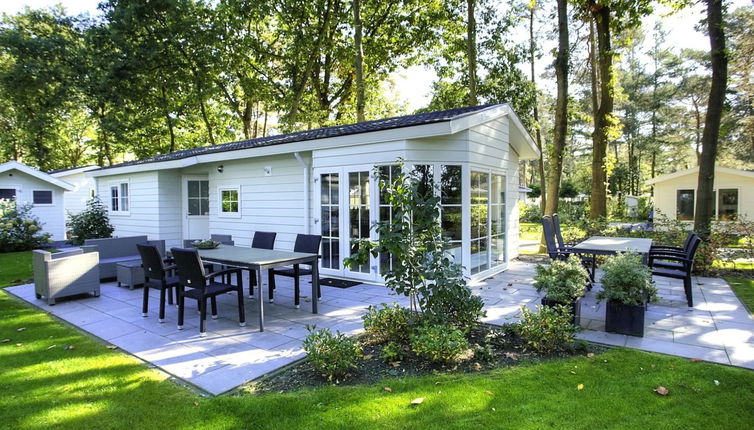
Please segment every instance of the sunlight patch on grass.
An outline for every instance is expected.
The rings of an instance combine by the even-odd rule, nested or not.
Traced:
[[[13,285],[28,283],[32,281],[32,272],[31,251],[20,252],[0,253],[0,288]]]

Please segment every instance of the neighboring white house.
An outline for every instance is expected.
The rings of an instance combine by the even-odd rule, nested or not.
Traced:
[[[442,198],[442,223],[455,248],[456,259],[466,267],[466,274],[478,280],[504,269],[508,260],[517,255],[518,229],[518,161],[539,157],[537,147],[508,104],[501,104],[411,115],[178,151],[86,172],[97,181],[97,192],[109,207],[111,222],[118,236],[146,234],[155,239],[165,239],[169,247],[179,245],[182,239],[206,238],[212,233],[232,234],[237,245],[249,246],[255,230],[278,232],[276,249],[292,249],[296,233],[322,234],[321,275],[379,282],[388,262],[375,257],[367,266],[351,269],[343,267],[343,259],[350,254],[350,240],[376,236],[371,225],[388,216],[389,207],[380,199],[375,165],[383,176],[393,175],[396,158],[404,158],[407,167],[416,169],[435,185]]]
[[[86,207],[86,202],[92,198],[96,192],[96,184],[94,179],[85,175],[86,172],[98,169],[97,165],[58,170],[47,172],[52,176],[65,181],[73,186],[73,189],[64,193],[63,197],[64,201],[64,207],[67,218],[68,213],[77,214],[83,211]]]
[[[696,201],[696,190],[698,182],[698,167],[679,171],[650,179],[646,183],[654,187],[654,210],[670,218],[685,221],[693,221]],[[736,216],[742,215],[751,220],[754,215],[754,172],[716,166],[714,183],[715,197],[715,212],[717,220],[729,220]]]
[[[53,240],[64,240],[65,233],[64,192],[73,190],[73,186],[67,182],[21,163],[13,161],[0,164],[0,199],[14,199],[20,203],[32,203],[32,212],[43,224],[43,230],[51,234]]]

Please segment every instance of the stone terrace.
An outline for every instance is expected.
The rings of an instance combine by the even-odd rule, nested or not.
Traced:
[[[141,317],[142,289],[118,288],[114,282],[102,284],[101,296],[62,301],[53,307],[36,298],[31,284],[7,288],[8,292],[106,341],[176,377],[212,394],[220,394],[302,358],[304,354],[301,346],[309,324],[356,335],[362,328],[361,317],[369,305],[396,301],[406,306],[406,298],[392,293],[382,286],[363,284],[345,289],[323,286],[318,315],[310,313],[310,297],[302,298],[301,310],[293,308],[292,280],[279,278],[275,304],[265,303],[265,333],[258,332],[257,299],[245,299],[247,327],[239,327],[234,293],[218,298],[218,320],[207,320],[208,335],[202,339],[198,334],[198,315],[193,311],[196,302],[188,300],[185,327],[181,332],[176,328],[177,308],[168,305],[165,324],[157,322],[158,292],[151,291],[149,317]],[[585,297],[582,306],[582,325],[585,329],[577,336],[589,341],[681,356],[754,369],[754,321],[724,281],[716,278],[697,278],[694,282],[695,308],[687,309],[681,282],[657,278],[661,301],[650,305],[646,317],[645,338],[638,338],[604,332],[604,304],[596,304],[595,297],[598,286]],[[509,270],[472,287],[485,301],[486,322],[497,324],[516,321],[522,305],[534,309],[541,297],[532,286],[535,265],[512,261]],[[308,279],[302,278],[302,292],[306,292]]]

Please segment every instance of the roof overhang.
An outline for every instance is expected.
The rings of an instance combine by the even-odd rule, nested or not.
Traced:
[[[12,170],[16,170],[60,188],[66,191],[71,191],[75,188],[73,185],[60,179],[56,178],[51,175],[16,161],[10,161],[0,165],[0,174]]]
[[[697,175],[700,167],[694,167],[694,168],[682,170],[652,178],[645,182],[646,185],[652,185],[670,180],[689,175]],[[722,173],[740,176],[748,178],[754,178],[754,172],[743,170],[717,166],[715,168],[715,173]]]
[[[457,116],[447,121],[353,134],[281,144],[203,154],[180,159],[142,164],[136,164],[88,171],[86,175],[92,177],[102,177],[148,171],[158,170],[179,169],[198,164],[208,163],[285,154],[289,154],[357,145],[433,137],[453,134],[476,125],[507,116],[510,120],[510,144],[522,160],[539,158],[539,150],[519,119],[508,104],[498,104],[482,110]]]
[[[94,165],[89,166],[85,166],[66,170],[57,172],[49,173],[52,177],[60,178],[76,174],[84,173],[89,171],[96,170],[100,168],[100,166]]]

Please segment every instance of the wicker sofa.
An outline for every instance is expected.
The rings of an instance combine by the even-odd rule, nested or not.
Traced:
[[[163,240],[149,241],[147,236],[132,236],[128,237],[107,238],[99,239],[91,239],[85,240],[82,249],[99,252],[100,260],[99,259],[100,279],[116,278],[116,267],[118,263],[129,261],[140,261],[141,258],[137,249],[136,244],[145,242],[157,245],[163,256],[165,253],[165,243]]]
[[[32,256],[33,275],[37,300],[45,297],[49,305],[54,305],[57,298],[86,293],[91,293],[95,296],[99,296],[100,290],[99,256],[97,252],[86,252],[81,248],[53,254],[42,250],[34,250]]]

